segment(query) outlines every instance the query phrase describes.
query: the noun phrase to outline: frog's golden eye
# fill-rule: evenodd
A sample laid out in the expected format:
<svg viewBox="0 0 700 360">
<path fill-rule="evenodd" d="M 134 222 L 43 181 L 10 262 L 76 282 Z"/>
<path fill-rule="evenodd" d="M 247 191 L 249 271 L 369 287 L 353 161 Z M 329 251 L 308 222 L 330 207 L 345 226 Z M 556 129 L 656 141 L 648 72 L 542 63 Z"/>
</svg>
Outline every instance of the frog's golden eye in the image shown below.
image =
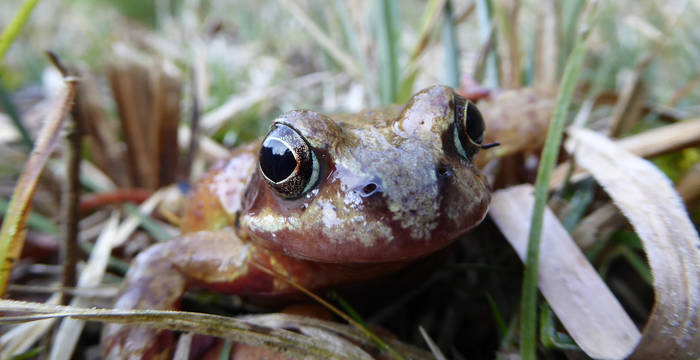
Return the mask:
<svg viewBox="0 0 700 360">
<path fill-rule="evenodd" d="M 282 197 L 288 199 L 298 198 L 312 188 L 318 179 L 319 167 L 315 154 L 306 140 L 295 130 L 289 126 L 282 124 L 275 124 L 264 140 L 259 154 L 259 168 L 266 182 Z"/>
<path fill-rule="evenodd" d="M 458 152 L 467 159 L 471 159 L 483 146 L 481 145 L 484 138 L 485 125 L 482 115 L 473 103 L 458 95 L 454 95 L 454 142 Z"/>
</svg>

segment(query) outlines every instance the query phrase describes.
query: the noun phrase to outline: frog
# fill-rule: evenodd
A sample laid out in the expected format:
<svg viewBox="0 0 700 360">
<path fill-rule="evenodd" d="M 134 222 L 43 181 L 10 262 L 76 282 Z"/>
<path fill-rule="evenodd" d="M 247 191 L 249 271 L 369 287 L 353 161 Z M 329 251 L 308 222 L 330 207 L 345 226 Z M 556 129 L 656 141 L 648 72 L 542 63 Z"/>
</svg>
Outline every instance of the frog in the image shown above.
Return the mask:
<svg viewBox="0 0 700 360">
<path fill-rule="evenodd" d="M 159 243 L 140 253 L 131 265 L 115 305 L 116 309 L 178 310 L 184 293 L 192 289 L 207 289 L 226 294 L 268 296 L 280 296 L 297 293 L 296 284 L 312 291 L 343 284 L 359 284 L 397 272 L 413 262 L 443 249 L 481 222 L 486 216 L 491 196 L 487 180 L 474 163 L 476 154 L 485 147 L 485 121 L 475 105 L 447 86 L 435 85 L 418 92 L 405 104 L 351 114 L 326 115 L 312 110 L 293 110 L 276 117 L 264 138 L 233 150 L 229 158 L 218 163 L 194 186 L 183 214 L 180 235 L 166 242 Z M 106 358 L 163 358 L 172 353 L 174 338 L 170 331 L 113 324 L 104 329 L 102 347 Z"/>
</svg>

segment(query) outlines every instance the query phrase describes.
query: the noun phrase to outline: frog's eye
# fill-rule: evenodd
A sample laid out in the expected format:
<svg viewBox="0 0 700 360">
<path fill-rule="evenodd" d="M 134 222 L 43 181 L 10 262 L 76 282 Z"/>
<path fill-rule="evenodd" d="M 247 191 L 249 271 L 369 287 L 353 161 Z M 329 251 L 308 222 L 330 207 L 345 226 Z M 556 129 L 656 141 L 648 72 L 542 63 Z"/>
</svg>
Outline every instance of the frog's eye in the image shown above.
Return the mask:
<svg viewBox="0 0 700 360">
<path fill-rule="evenodd" d="M 482 115 L 473 103 L 458 95 L 454 95 L 454 142 L 458 152 L 467 159 L 471 159 L 478 151 L 482 147 L 481 143 L 483 142 L 485 127 Z"/>
<path fill-rule="evenodd" d="M 311 189 L 318 179 L 319 167 L 316 157 L 308 143 L 299 133 L 289 126 L 282 124 L 275 124 L 264 140 L 259 154 L 259 164 L 260 170 L 266 182 L 283 198 L 292 199 L 299 197 Z"/>
</svg>

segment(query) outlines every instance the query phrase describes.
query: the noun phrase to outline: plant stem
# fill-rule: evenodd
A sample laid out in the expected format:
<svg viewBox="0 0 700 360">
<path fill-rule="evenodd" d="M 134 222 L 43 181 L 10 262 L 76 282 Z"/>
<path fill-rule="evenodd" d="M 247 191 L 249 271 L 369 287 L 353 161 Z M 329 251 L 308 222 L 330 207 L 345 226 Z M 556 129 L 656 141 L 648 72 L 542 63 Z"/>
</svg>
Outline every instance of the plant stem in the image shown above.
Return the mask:
<svg viewBox="0 0 700 360">
<path fill-rule="evenodd" d="M 523 360 L 536 360 L 536 355 L 537 289 L 540 241 L 542 231 L 544 210 L 548 196 L 548 187 L 551 177 L 552 171 L 557 159 L 561 143 L 565 121 L 568 110 L 578 78 L 585 52 L 585 40 L 590 32 L 590 27 L 578 37 L 567 62 L 557 99 L 554 115 L 548 131 L 538 170 L 535 186 L 535 201 L 530 229 L 522 292 L 521 315 L 521 342 L 520 355 Z"/>
<path fill-rule="evenodd" d="M 443 33 L 445 64 L 445 84 L 456 89 L 460 86 L 459 54 L 459 48 L 454 19 L 452 5 L 450 1 L 448 0 L 443 8 L 444 12 L 443 25 Z"/>
</svg>

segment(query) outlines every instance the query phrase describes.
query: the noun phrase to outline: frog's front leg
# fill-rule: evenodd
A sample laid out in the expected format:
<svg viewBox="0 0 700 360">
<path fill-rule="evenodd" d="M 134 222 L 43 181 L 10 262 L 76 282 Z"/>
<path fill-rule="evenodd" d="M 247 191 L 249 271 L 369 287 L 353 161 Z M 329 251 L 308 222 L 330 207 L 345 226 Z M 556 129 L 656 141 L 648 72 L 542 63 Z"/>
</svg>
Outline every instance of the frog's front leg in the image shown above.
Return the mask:
<svg viewBox="0 0 700 360">
<path fill-rule="evenodd" d="M 321 279 L 309 277 L 308 272 L 314 272 L 315 264 L 275 254 L 240 240 L 232 231 L 203 231 L 184 235 L 168 242 L 155 245 L 140 254 L 133 263 L 127 275 L 124 288 L 115 305 L 116 309 L 148 309 L 165 310 L 178 309 L 183 293 L 193 287 L 212 289 L 220 292 L 242 294 L 274 294 L 291 292 L 289 285 L 260 270 L 259 265 L 269 268 L 276 268 L 278 263 L 284 263 L 286 275 L 308 287 L 315 287 Z M 106 358 L 167 358 L 171 352 L 173 341 L 173 333 L 149 328 L 113 324 L 107 326 L 103 334 L 102 346 Z"/>
</svg>

